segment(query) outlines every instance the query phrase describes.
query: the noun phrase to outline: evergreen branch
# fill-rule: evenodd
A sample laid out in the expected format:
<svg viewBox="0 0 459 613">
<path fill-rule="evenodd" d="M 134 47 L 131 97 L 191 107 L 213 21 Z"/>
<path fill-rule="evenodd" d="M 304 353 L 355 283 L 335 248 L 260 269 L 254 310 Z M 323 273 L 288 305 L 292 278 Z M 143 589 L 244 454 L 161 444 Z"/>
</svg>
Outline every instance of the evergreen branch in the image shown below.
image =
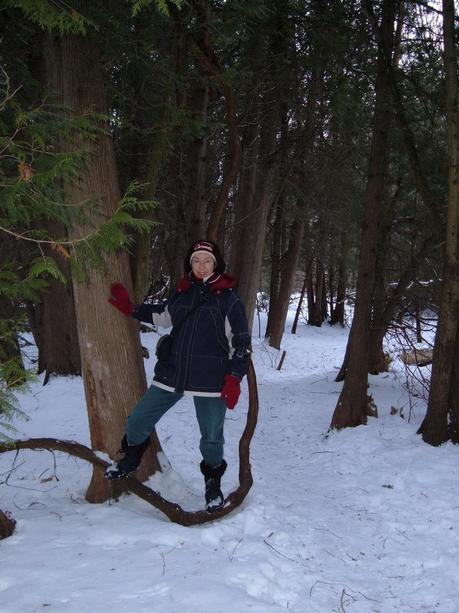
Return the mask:
<svg viewBox="0 0 459 613">
<path fill-rule="evenodd" d="M 4 0 L 4 6 L 21 9 L 26 17 L 43 28 L 51 31 L 56 30 L 62 35 L 69 34 L 75 34 L 86 35 L 87 31 L 87 26 L 91 25 L 97 30 L 97 26 L 81 13 L 61 0 L 57 3 L 57 7 L 52 6 L 52 2 L 43 2 L 43 0 Z"/>
<path fill-rule="evenodd" d="M 147 7 L 154 2 L 159 12 L 165 16 L 170 16 L 170 10 L 168 4 L 169 2 L 177 8 L 180 9 L 184 1 L 185 0 L 131 0 L 133 5 L 132 10 L 132 15 L 135 16 L 142 10 Z"/>
<path fill-rule="evenodd" d="M 65 245 L 74 246 L 79 243 L 83 242 L 87 242 L 89 239 L 97 234 L 97 230 L 95 230 L 82 237 L 70 240 L 37 239 L 20 234 L 10 229 L 0 226 L 0 230 L 12 236 L 18 240 L 21 240 L 33 243 L 39 245 L 50 245 L 54 247 Z"/>
<path fill-rule="evenodd" d="M 1 81 L 1 85 L 3 86 L 5 93 L 2 100 L 0 102 L 0 112 L 3 112 L 8 102 L 10 102 L 14 97 L 22 88 L 22 86 L 18 86 L 13 92 L 11 92 L 10 81 L 9 75 L 8 75 L 3 66 L 0 65 Z"/>
</svg>

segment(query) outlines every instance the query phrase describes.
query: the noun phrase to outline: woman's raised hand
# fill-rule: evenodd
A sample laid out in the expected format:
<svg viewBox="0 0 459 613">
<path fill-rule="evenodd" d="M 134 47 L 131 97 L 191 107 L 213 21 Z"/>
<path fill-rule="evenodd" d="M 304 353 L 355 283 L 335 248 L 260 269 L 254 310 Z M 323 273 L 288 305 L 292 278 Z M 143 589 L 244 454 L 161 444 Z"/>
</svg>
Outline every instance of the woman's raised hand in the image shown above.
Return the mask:
<svg viewBox="0 0 459 613">
<path fill-rule="evenodd" d="M 113 283 L 110 288 L 111 290 L 111 296 L 108 301 L 108 302 L 126 316 L 131 316 L 133 312 L 134 308 L 134 304 L 131 300 L 128 292 L 124 285 L 120 283 Z"/>
</svg>

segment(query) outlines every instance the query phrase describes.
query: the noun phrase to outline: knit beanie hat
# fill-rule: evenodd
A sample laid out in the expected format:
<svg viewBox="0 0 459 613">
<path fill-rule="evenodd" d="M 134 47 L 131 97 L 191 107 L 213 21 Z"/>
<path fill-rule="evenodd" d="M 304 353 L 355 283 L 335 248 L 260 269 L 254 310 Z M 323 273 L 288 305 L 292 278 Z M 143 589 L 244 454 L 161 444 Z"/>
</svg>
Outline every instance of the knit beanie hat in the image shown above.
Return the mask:
<svg viewBox="0 0 459 613">
<path fill-rule="evenodd" d="M 191 258 L 198 253 L 204 253 L 212 256 L 215 262 L 215 268 L 214 273 L 221 274 L 225 271 L 226 267 L 223 257 L 217 244 L 211 241 L 204 240 L 200 240 L 193 243 L 189 249 L 185 257 L 184 268 L 186 273 L 191 271 Z"/>
<path fill-rule="evenodd" d="M 196 254 L 200 253 L 204 253 L 210 255 L 213 259 L 216 264 L 217 260 L 214 252 L 214 247 L 212 243 L 205 241 L 198 241 L 191 246 L 190 260 L 190 265 L 192 259 Z"/>
</svg>

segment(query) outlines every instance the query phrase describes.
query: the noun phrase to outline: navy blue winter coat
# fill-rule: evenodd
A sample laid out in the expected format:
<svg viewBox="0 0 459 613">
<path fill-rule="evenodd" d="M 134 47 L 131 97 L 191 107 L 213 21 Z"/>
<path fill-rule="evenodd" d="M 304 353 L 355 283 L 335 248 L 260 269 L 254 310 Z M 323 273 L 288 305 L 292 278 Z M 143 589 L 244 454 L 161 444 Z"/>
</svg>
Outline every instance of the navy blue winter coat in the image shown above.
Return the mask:
<svg viewBox="0 0 459 613">
<path fill-rule="evenodd" d="M 250 339 L 245 311 L 237 292 L 234 290 L 235 280 L 226 274 L 215 275 L 205 282 L 199 281 L 191 274 L 183 278 L 168 301 L 160 305 L 145 303 L 136 307 L 132 316 L 142 321 L 165 327 L 172 325 L 172 348 L 168 359 L 158 361 L 155 367 L 153 384 L 170 391 L 201 396 L 219 396 L 224 383 L 225 374 L 231 374 L 241 379 L 246 374 L 248 360 L 250 353 Z"/>
</svg>

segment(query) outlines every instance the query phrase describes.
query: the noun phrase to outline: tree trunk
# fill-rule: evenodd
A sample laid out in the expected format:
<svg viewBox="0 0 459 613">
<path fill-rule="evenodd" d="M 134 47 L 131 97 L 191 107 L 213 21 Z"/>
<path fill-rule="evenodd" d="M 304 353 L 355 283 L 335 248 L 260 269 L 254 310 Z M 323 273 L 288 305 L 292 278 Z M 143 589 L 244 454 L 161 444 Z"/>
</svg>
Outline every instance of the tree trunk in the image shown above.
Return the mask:
<svg viewBox="0 0 459 613">
<path fill-rule="evenodd" d="M 124 282 L 132 296 L 133 289 L 127 253 L 112 253 L 104 257 L 104 265 L 99 267 L 86 267 L 84 278 L 73 276 L 73 283 L 83 375 L 92 447 L 114 457 L 119 448 L 127 415 L 146 389 L 145 374 L 142 361 L 137 322 L 123 316 L 107 302 L 111 281 Z M 75 115 L 108 114 L 97 46 L 89 33 L 85 38 L 78 36 L 68 36 L 61 38 L 48 37 L 47 65 L 50 85 L 61 97 L 64 107 Z M 99 125 L 101 129 L 92 142 L 77 134 L 73 143 L 62 143 L 64 151 L 74 147 L 92 152 L 76 180 L 65 184 L 65 197 L 68 205 L 88 201 L 97 205 L 87 213 L 87 221 L 74 221 L 70 238 L 78 239 L 92 231 L 113 214 L 118 204 L 120 197 L 113 142 L 108 133 L 108 126 Z M 103 477 L 102 471 L 95 469 L 86 496 L 90 502 L 100 502 L 109 498 L 109 484 Z M 155 456 L 155 468 L 160 468 Z"/>
<path fill-rule="evenodd" d="M 210 17 L 208 3 L 191 0 L 191 4 L 198 15 L 198 21 L 205 25 L 200 35 L 191 40 L 191 48 L 197 60 L 219 88 L 224 98 L 226 114 L 225 118 L 228 132 L 227 143 L 227 154 L 219 193 L 211 208 L 209 219 L 206 230 L 206 238 L 213 241 L 217 241 L 223 216 L 229 199 L 230 191 L 240 171 L 241 157 L 241 146 L 236 109 L 236 97 L 234 89 L 229 85 L 229 79 L 225 77 L 225 72 L 210 44 L 210 30 L 208 26 Z M 200 168 L 204 170 L 204 164 Z"/>
<path fill-rule="evenodd" d="M 271 264 L 270 285 L 269 294 L 269 310 L 265 334 L 266 339 L 271 336 L 273 318 L 276 311 L 276 307 L 279 291 L 281 275 L 282 241 L 282 229 L 284 213 L 283 208 L 283 200 L 281 199 L 276 208 L 276 213 L 274 222 L 272 226 L 271 235 L 271 256 L 270 260 Z"/>
<path fill-rule="evenodd" d="M 48 382 L 50 375 L 81 375 L 81 362 L 72 285 L 69 270 L 66 275 L 69 282 L 65 285 L 61 282 L 54 279 L 49 280 L 48 286 L 43 295 L 43 300 L 28 307 L 31 324 L 39 352 L 37 374 L 45 372 L 44 385 Z M 59 256 L 53 254 L 53 259 L 58 260 Z"/>
<path fill-rule="evenodd" d="M 209 85 L 208 81 L 203 79 L 197 87 L 192 98 L 193 111 L 193 122 L 199 121 L 203 134 L 199 137 L 190 145 L 188 159 L 189 168 L 188 179 L 188 195 L 187 199 L 188 209 L 188 239 L 187 243 L 189 244 L 204 237 L 206 228 L 206 202 L 204 198 L 204 191 L 206 175 L 208 142 L 207 134 L 204 127 L 207 123 L 207 118 L 209 102 Z"/>
<path fill-rule="evenodd" d="M 377 262 L 376 267 L 374 289 L 371 313 L 371 322 L 369 346 L 369 360 L 368 373 L 376 375 L 382 372 L 387 372 L 388 364 L 384 353 L 383 342 L 387 330 L 387 326 L 382 325 L 382 320 L 386 299 L 383 272 Z"/>
<path fill-rule="evenodd" d="M 275 26 L 267 33 L 263 30 L 254 32 L 251 48 L 255 66 L 262 58 L 263 68 L 262 76 L 254 91 L 263 93 L 255 95 L 254 109 L 247 118 L 249 127 L 246 134 L 245 142 L 248 146 L 248 155 L 244 160 L 245 168 L 241 180 L 234 225 L 237 226 L 237 235 L 233 237 L 231 247 L 230 270 L 238 279 L 238 290 L 247 312 L 249 330 L 252 326 L 257 292 L 260 288 L 260 274 L 270 202 L 271 187 L 274 164 L 279 152 L 276 140 L 279 129 L 279 121 L 283 95 L 283 84 L 278 75 L 278 66 L 285 61 L 288 41 L 285 33 L 288 26 L 288 16 L 285 3 L 274 3 L 272 16 Z"/>
<path fill-rule="evenodd" d="M 36 252 L 54 260 L 65 280 L 65 284 L 53 278 L 49 278 L 47 287 L 36 301 L 28 301 L 26 305 L 29 317 L 29 321 L 38 350 L 38 374 L 45 372 L 44 385 L 48 382 L 50 375 L 81 375 L 81 363 L 73 292 L 69 259 L 64 257 L 61 252 L 44 243 Z M 61 239 L 67 236 L 67 231 L 63 223 L 48 217 L 44 217 L 34 221 L 33 226 L 37 229 L 44 229 L 49 235 L 51 239 Z M 48 81 L 46 35 L 43 39 L 45 47 L 42 54 L 37 61 L 33 64 L 35 76 L 48 96 L 49 90 L 49 85 Z M 50 96 L 46 100 L 53 101 L 54 97 Z M 59 104 L 60 96 L 54 101 Z"/>
<path fill-rule="evenodd" d="M 291 332 L 292 334 L 296 334 L 299 319 L 302 309 L 304 298 L 307 288 L 308 282 L 311 272 L 312 263 L 312 259 L 310 258 L 306 265 L 305 275 L 299 299 Z"/>
<path fill-rule="evenodd" d="M 443 12 L 444 60 L 446 80 L 446 99 L 449 173 L 445 258 L 443 276 L 441 304 L 434 347 L 431 379 L 427 412 L 419 430 L 425 442 L 434 445 L 438 445 L 448 440 L 451 435 L 448 420 L 450 412 L 454 413 L 452 422 L 457 424 L 457 397 L 451 407 L 453 386 L 456 390 L 458 385 L 453 383 L 453 362 L 456 352 L 459 312 L 459 146 L 458 73 L 457 50 L 455 39 L 455 13 L 453 0 L 442 0 Z"/>
<path fill-rule="evenodd" d="M 344 327 L 345 311 L 345 303 L 347 283 L 347 272 L 346 268 L 347 256 L 347 243 L 343 235 L 341 238 L 341 249 L 338 267 L 338 277 L 336 293 L 336 300 L 330 322 L 331 325 L 339 324 Z"/>
<path fill-rule="evenodd" d="M 371 319 L 371 305 L 373 293 L 381 208 L 381 202 L 383 197 L 388 153 L 388 136 L 390 125 L 390 86 L 388 76 L 388 69 L 393 53 L 394 23 L 399 0 L 384 0 L 382 7 L 381 36 L 378 45 L 377 75 L 375 89 L 375 107 L 373 121 L 372 141 L 370 154 L 359 262 L 354 315 L 346 351 L 347 359 L 347 370 L 343 387 L 331 421 L 331 428 L 352 427 L 367 423 L 369 400 L 367 394 L 369 354 L 369 342 Z"/>
<path fill-rule="evenodd" d="M 330 314 L 330 323 L 334 316 L 335 302 L 335 271 L 333 265 L 329 262 L 328 269 L 328 290 L 329 294 Z"/>
<path fill-rule="evenodd" d="M 450 434 L 452 442 L 459 445 L 459 325 L 458 327 L 455 346 L 455 356 L 453 362 L 453 367 L 451 379 L 450 394 L 449 405 L 450 411 Z"/>
<path fill-rule="evenodd" d="M 285 323 L 288 311 L 289 301 L 292 291 L 298 262 L 300 255 L 304 230 L 304 213 L 303 208 L 299 202 L 296 218 L 291 226 L 289 246 L 283 261 L 280 287 L 275 306 L 275 312 L 273 315 L 270 330 L 270 336 L 269 345 L 279 350 L 285 326 Z"/>
<path fill-rule="evenodd" d="M 283 107 L 280 132 L 280 144 L 279 148 L 280 154 L 279 172 L 275 190 L 277 194 L 273 207 L 275 210 L 274 220 L 271 226 L 271 249 L 270 268 L 269 307 L 268 317 L 266 326 L 265 337 L 269 338 L 271 334 L 272 320 L 277 312 L 276 307 L 276 302 L 278 297 L 281 281 L 282 255 L 286 241 L 285 235 L 286 231 L 286 215 L 287 197 L 285 187 L 291 165 L 288 153 L 289 153 L 288 110 Z"/>
<path fill-rule="evenodd" d="M 81 375 L 81 361 L 70 267 L 69 261 L 55 250 L 43 246 L 42 248 L 46 255 L 53 258 L 67 281 L 66 285 L 54 279 L 49 279 L 48 286 L 42 296 L 42 300 L 28 305 L 29 316 L 35 340 L 39 351 L 38 364 L 38 373 L 45 372 L 44 385 L 48 382 L 50 375 Z M 42 225 L 46 226 L 52 237 L 66 236 L 64 228 L 45 220 Z"/>
<path fill-rule="evenodd" d="M 155 127 L 155 137 L 151 145 L 145 180 L 148 184 L 145 193 L 145 198 L 149 200 L 155 200 L 158 182 L 159 173 L 165 162 L 169 151 L 168 134 L 169 117 L 170 111 L 169 107 L 165 101 L 158 123 Z M 153 275 L 152 248 L 152 233 L 148 231 L 136 237 L 136 240 L 132 257 L 130 258 L 134 281 L 135 290 L 134 294 L 136 303 L 144 300 L 151 286 Z M 157 211 L 156 210 L 150 214 L 151 218 L 157 219 Z"/>
<path fill-rule="evenodd" d="M 238 290 L 247 313 L 249 331 L 252 327 L 257 293 L 259 289 L 260 271 L 270 202 L 269 198 L 273 163 L 272 157 L 275 141 L 275 135 L 277 123 L 277 106 L 273 100 L 263 100 L 260 104 L 261 121 L 256 121 L 259 129 L 255 142 L 247 156 L 239 193 L 234 223 L 238 227 L 238 231 L 232 240 L 229 270 L 238 280 Z"/>
<path fill-rule="evenodd" d="M 315 275 L 311 275 L 311 279 L 308 294 L 308 311 L 309 315 L 308 320 L 308 324 L 317 327 L 321 327 L 324 320 L 323 312 L 324 314 L 324 271 L 322 262 L 320 256 L 315 257 Z M 309 300 L 311 300 L 311 304 L 309 306 Z"/>
</svg>

